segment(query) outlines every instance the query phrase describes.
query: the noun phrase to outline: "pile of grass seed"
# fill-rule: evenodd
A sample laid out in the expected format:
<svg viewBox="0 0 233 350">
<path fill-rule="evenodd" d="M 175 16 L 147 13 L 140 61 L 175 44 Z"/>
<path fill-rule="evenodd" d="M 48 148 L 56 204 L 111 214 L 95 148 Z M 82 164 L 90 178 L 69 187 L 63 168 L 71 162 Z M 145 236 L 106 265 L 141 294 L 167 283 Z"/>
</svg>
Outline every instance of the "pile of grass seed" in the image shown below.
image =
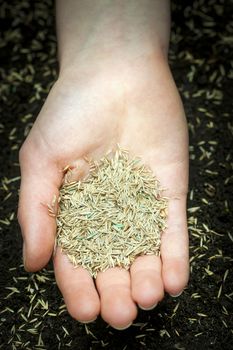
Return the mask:
<svg viewBox="0 0 233 350">
<path fill-rule="evenodd" d="M 92 276 L 96 277 L 97 273 L 116 266 L 128 269 L 137 256 L 148 254 L 159 254 L 160 249 L 161 235 L 166 226 L 166 219 L 167 199 L 161 196 L 161 191 L 158 180 L 154 177 L 150 169 L 141 164 L 140 158 L 131 158 L 128 152 L 119 148 L 109 156 L 105 156 L 97 162 L 89 159 L 90 171 L 88 177 L 81 181 L 64 184 L 60 191 L 59 204 L 59 209 L 57 217 L 57 243 L 67 255 L 71 262 L 76 266 L 82 266 L 90 272 Z"/>
</svg>

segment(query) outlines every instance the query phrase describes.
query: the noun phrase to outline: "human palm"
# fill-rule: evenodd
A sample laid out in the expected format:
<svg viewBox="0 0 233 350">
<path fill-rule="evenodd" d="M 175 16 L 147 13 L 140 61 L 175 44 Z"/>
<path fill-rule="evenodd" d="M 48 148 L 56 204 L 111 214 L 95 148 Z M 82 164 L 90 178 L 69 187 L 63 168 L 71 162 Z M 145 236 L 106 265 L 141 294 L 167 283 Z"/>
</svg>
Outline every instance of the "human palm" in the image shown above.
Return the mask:
<svg viewBox="0 0 233 350">
<path fill-rule="evenodd" d="M 165 291 L 173 295 L 179 294 L 187 284 L 188 276 L 188 241 L 186 217 L 186 200 L 188 173 L 187 127 L 181 102 L 167 66 L 164 65 L 161 84 L 161 74 L 153 74 L 151 79 L 144 78 L 144 84 L 138 84 L 137 79 L 122 81 L 113 77 L 109 79 L 103 75 L 78 82 L 67 80 L 59 80 L 52 89 L 34 125 L 21 150 L 20 157 L 22 177 L 19 207 L 19 219 L 24 239 L 25 268 L 30 271 L 35 271 L 45 266 L 52 254 L 56 232 L 56 223 L 53 217 L 49 217 L 45 203 L 51 203 L 54 195 L 58 195 L 64 176 L 63 169 L 69 165 L 72 171 L 71 175 L 74 180 L 81 178 L 86 169 L 85 157 L 90 156 L 97 159 L 118 144 L 136 156 L 141 156 L 142 160 L 152 169 L 164 189 L 164 193 L 169 199 L 167 230 L 162 234 L 161 256 L 145 256 L 137 258 L 129 271 L 118 268 L 112 268 L 98 274 L 95 283 L 87 271 L 80 267 L 75 269 L 58 247 L 54 259 L 54 265 L 56 280 L 65 300 L 68 310 L 73 317 L 84 322 L 92 321 L 100 313 L 106 322 L 117 328 L 127 327 L 135 318 L 137 313 L 137 305 L 145 309 L 151 309 L 162 299 Z"/>
</svg>

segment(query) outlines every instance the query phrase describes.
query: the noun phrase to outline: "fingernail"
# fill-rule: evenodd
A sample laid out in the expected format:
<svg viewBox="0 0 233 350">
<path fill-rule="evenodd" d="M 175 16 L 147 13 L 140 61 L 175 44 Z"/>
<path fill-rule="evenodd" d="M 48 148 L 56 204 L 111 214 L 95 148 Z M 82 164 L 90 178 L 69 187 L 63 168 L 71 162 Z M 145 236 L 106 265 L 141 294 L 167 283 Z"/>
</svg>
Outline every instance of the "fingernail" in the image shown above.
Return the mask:
<svg viewBox="0 0 233 350">
<path fill-rule="evenodd" d="M 115 329 L 118 330 L 125 330 L 131 326 L 132 324 L 132 322 L 130 322 L 127 326 L 121 327 L 117 327 L 113 326 L 115 327 L 111 326 Z"/>
<path fill-rule="evenodd" d="M 86 321 L 81 321 L 79 320 L 80 323 L 84 324 L 88 324 L 94 322 L 97 318 L 96 316 L 94 319 Z"/>
<path fill-rule="evenodd" d="M 155 304 L 149 307 L 144 307 L 139 304 L 138 303 L 139 308 L 145 311 L 148 311 L 154 309 L 157 305 L 157 303 L 155 303 Z"/>
<path fill-rule="evenodd" d="M 183 292 L 183 289 L 181 292 L 176 295 L 174 295 L 170 294 L 171 297 L 175 298 L 180 296 Z"/>
</svg>

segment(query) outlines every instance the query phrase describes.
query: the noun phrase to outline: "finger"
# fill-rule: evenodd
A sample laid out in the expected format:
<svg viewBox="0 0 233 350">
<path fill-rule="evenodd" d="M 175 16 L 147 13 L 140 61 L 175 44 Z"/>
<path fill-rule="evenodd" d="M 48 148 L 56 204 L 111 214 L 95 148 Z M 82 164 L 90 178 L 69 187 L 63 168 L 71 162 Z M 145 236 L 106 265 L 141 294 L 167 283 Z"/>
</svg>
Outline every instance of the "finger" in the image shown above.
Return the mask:
<svg viewBox="0 0 233 350">
<path fill-rule="evenodd" d="M 181 293 L 188 282 L 189 276 L 189 248 L 186 211 L 186 202 L 188 183 L 188 156 L 187 151 L 188 147 L 187 139 L 181 148 L 174 149 L 174 158 L 172 162 L 166 162 L 166 157 L 164 162 L 158 163 L 156 170 L 155 163 L 153 168 L 156 176 L 160 181 L 164 196 L 168 197 L 168 206 L 167 229 L 162 233 L 161 242 L 162 277 L 165 291 L 175 296 Z M 183 158 L 176 160 L 176 152 L 181 154 L 183 151 Z"/>
<path fill-rule="evenodd" d="M 40 156 L 36 151 L 29 153 L 28 152 L 20 155 L 21 177 L 21 182 L 19 198 L 18 217 L 19 222 L 24 240 L 24 260 L 25 268 L 29 271 L 35 271 L 40 269 L 47 263 L 51 256 L 53 250 L 56 231 L 56 226 L 55 217 L 49 215 L 47 204 L 51 205 L 55 195 L 58 199 L 58 189 L 62 180 L 62 172 L 59 172 L 57 167 L 50 160 Z M 56 210 L 55 205 L 53 210 Z"/>
<path fill-rule="evenodd" d="M 154 308 L 157 304 L 163 298 L 164 294 L 164 290 L 162 278 L 161 273 L 161 262 L 160 257 L 153 255 L 146 255 L 137 258 L 132 265 L 130 270 L 131 274 L 132 292 L 132 296 L 135 302 L 138 303 L 139 307 L 145 310 L 149 310 Z"/>
<path fill-rule="evenodd" d="M 167 226 L 168 227 L 162 235 L 161 247 L 162 269 L 162 273 L 165 290 L 171 295 L 176 296 L 180 294 L 188 283 L 189 275 L 189 248 L 187 224 L 186 211 L 186 194 L 178 195 L 169 200 Z"/>
<path fill-rule="evenodd" d="M 55 254 L 54 259 L 54 269 L 57 283 L 60 290 L 63 295 L 68 311 L 72 317 L 80 321 L 85 323 L 90 322 L 96 319 L 100 311 L 100 304 L 99 297 L 97 292 L 92 278 L 88 271 L 81 267 L 76 268 L 71 264 L 66 255 L 62 253 L 60 248 L 58 247 Z"/>
<path fill-rule="evenodd" d="M 97 288 L 100 296 L 101 304 L 101 314 L 103 319 L 113 327 L 117 329 L 123 329 L 128 328 L 136 317 L 137 313 L 137 309 L 135 304 L 132 299 L 131 295 L 130 276 L 129 272 L 124 269 L 118 268 L 111 268 L 103 272 L 98 273 L 96 281 Z"/>
</svg>

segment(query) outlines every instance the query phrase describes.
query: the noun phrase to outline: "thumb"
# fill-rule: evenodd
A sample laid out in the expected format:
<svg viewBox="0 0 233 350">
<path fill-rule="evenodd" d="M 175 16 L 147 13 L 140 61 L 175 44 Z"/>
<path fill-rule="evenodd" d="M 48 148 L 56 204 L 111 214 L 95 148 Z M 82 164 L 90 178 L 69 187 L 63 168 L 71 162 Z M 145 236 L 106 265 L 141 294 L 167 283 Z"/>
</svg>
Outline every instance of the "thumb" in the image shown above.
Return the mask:
<svg viewBox="0 0 233 350">
<path fill-rule="evenodd" d="M 47 264 L 52 254 L 54 246 L 56 231 L 56 223 L 55 216 L 49 215 L 48 205 L 56 207 L 55 198 L 58 199 L 59 189 L 62 182 L 63 175 L 54 161 L 36 152 L 30 152 L 27 147 L 25 152 L 22 147 L 20 154 L 21 182 L 20 188 L 18 212 L 18 219 L 21 229 L 24 242 L 23 250 L 24 258 L 24 266 L 27 271 L 37 271 Z"/>
</svg>

